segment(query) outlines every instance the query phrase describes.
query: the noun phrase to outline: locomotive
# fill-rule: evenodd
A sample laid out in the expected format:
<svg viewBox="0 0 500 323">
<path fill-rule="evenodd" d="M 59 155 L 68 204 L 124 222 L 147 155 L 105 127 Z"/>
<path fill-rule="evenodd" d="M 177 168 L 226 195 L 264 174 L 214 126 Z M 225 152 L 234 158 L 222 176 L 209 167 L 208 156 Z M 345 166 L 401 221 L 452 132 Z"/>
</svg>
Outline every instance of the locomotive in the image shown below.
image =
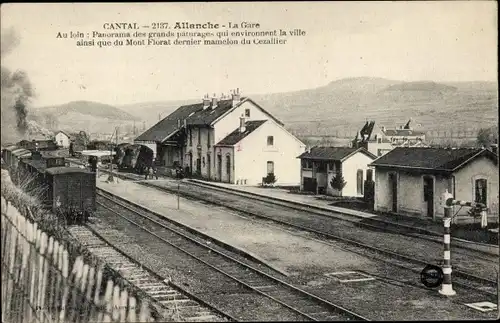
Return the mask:
<svg viewBox="0 0 500 323">
<path fill-rule="evenodd" d="M 135 144 L 119 144 L 115 149 L 114 163 L 118 166 L 118 169 L 124 171 L 133 171 L 140 174 L 144 174 L 148 168 L 153 166 L 153 158 L 154 154 L 152 150 L 148 147 L 143 145 Z"/>
<path fill-rule="evenodd" d="M 81 223 L 87 220 L 96 210 L 96 173 L 76 167 L 67 167 L 64 157 L 44 156 L 39 150 L 31 151 L 15 146 L 10 146 L 2 150 L 2 156 L 4 160 L 4 166 L 9 170 L 11 177 L 13 183 L 18 185 L 22 183 L 27 190 L 37 189 L 37 196 L 45 208 L 60 216 L 66 220 L 68 224 Z"/>
</svg>

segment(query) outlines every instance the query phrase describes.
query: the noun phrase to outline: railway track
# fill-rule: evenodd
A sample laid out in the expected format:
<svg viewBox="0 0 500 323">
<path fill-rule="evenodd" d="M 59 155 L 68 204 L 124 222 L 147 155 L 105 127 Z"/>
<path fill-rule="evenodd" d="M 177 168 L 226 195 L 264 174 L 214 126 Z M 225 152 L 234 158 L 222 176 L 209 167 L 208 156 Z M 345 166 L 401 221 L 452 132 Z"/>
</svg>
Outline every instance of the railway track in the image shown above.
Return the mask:
<svg viewBox="0 0 500 323">
<path fill-rule="evenodd" d="M 140 264 L 126 256 L 103 239 L 102 235 L 85 226 L 71 226 L 68 231 L 87 248 L 87 250 L 105 262 L 114 270 L 130 283 L 142 291 L 156 304 L 155 308 L 163 309 L 171 313 L 175 313 L 174 318 L 195 322 L 218 321 L 234 321 L 234 319 L 228 315 L 205 304 L 202 304 L 191 295 L 180 287 L 170 282 L 166 282 L 157 275 Z M 110 232 L 107 234 L 114 234 Z"/>
<path fill-rule="evenodd" d="M 309 232 L 322 239 L 338 241 L 346 244 L 345 248 L 364 255 L 382 257 L 387 261 L 402 266 L 404 262 L 406 268 L 415 271 L 415 264 L 423 268 L 430 263 L 424 260 L 409 256 L 393 251 L 380 248 L 358 241 L 344 237 L 339 235 L 333 234 L 309 225 L 300 224 L 289 220 L 279 219 L 259 213 L 253 212 L 224 202 L 224 199 L 217 199 L 212 195 L 204 195 L 196 194 L 193 189 L 189 189 L 187 185 L 181 186 L 181 190 L 178 193 L 177 188 L 160 186 L 145 182 L 139 182 L 139 184 L 161 190 L 171 194 L 180 194 L 185 197 L 192 198 L 216 205 L 222 206 L 250 217 L 263 220 L 269 222 L 295 230 Z M 460 269 L 454 266 L 453 274 L 454 276 L 454 284 L 467 288 L 472 289 L 490 296 L 497 296 L 497 282 L 471 273 Z M 498 260 L 488 259 L 482 259 L 489 261 L 493 265 L 498 263 Z M 372 255 L 367 254 L 366 250 L 372 252 Z M 256 199 L 252 196 L 252 203 Z M 227 194 L 232 194 L 229 192 L 223 192 Z M 198 187 L 203 187 L 203 185 L 198 185 Z M 265 202 L 271 204 L 273 202 Z M 401 232 L 396 233 L 401 235 Z"/>
<path fill-rule="evenodd" d="M 324 209 L 314 206 L 305 206 L 299 202 L 281 200 L 260 195 L 255 193 L 239 191 L 217 185 L 201 183 L 202 182 L 189 180 L 189 184 L 208 189 L 227 193 L 235 196 L 239 196 L 258 201 L 286 207 L 290 209 L 312 213 L 319 215 L 350 222 L 355 223 L 361 226 L 372 229 L 382 229 L 386 232 L 397 233 L 403 233 L 408 236 L 417 237 L 425 240 L 442 243 L 443 234 L 416 227 L 400 224 L 400 223 L 367 217 L 363 218 L 359 216 Z M 491 244 L 471 242 L 475 244 L 491 247 L 499 247 Z M 491 253 L 475 249 L 470 249 L 476 252 L 485 253 L 491 256 Z M 469 249 L 469 247 L 460 245 L 461 248 Z"/>
<path fill-rule="evenodd" d="M 325 216 L 332 218 L 332 212 L 323 212 L 283 201 L 243 193 L 228 189 L 191 182 L 182 182 L 180 191 L 175 187 L 166 187 L 147 182 L 138 182 L 138 184 L 157 189 L 172 194 L 179 194 L 185 197 L 204 201 L 216 205 L 222 206 L 245 215 L 299 231 L 309 232 L 320 238 L 342 242 L 348 244 L 344 249 L 367 256 L 375 257 L 379 260 L 391 263 L 400 267 L 415 271 L 415 265 L 425 267 L 429 262 L 396 252 L 380 248 L 358 241 L 317 229 L 309 225 L 305 225 L 250 211 L 226 202 L 221 198 L 214 198 L 213 191 L 225 194 L 240 196 L 251 199 L 252 203 L 256 200 L 271 205 L 288 208 L 299 211 Z M 471 273 L 454 266 L 454 284 L 477 291 L 490 296 L 497 296 L 497 282 Z M 403 231 L 387 228 L 394 223 L 381 222 L 376 220 L 371 223 L 360 223 L 358 218 L 343 214 L 338 214 L 338 219 L 369 228 L 410 236 L 434 242 L 439 238 L 423 236 L 411 228 L 403 226 Z M 138 180 L 139 176 L 132 174 L 118 174 L 122 178 Z M 498 264 L 498 259 L 485 258 L 474 255 L 474 257 L 494 264 Z M 197 194 L 189 185 L 209 190 L 210 194 L 204 192 Z M 366 254 L 369 250 L 374 254 Z"/>
<path fill-rule="evenodd" d="M 120 217 L 191 257 L 195 259 L 208 268 L 229 278 L 245 288 L 268 299 L 279 304 L 288 311 L 292 311 L 304 320 L 319 321 L 327 320 L 340 321 L 360 320 L 367 321 L 368 319 L 362 316 L 322 298 L 303 290 L 239 260 L 208 245 L 203 244 L 180 231 L 173 225 L 168 225 L 156 219 L 157 215 L 147 211 L 143 208 L 114 195 L 98 190 L 98 195 L 109 203 L 119 206 L 124 212 L 118 212 L 100 202 L 101 205 Z M 162 229 L 158 234 L 150 230 L 140 223 L 141 221 L 145 221 Z M 128 217 L 122 214 L 127 213 Z"/>
</svg>

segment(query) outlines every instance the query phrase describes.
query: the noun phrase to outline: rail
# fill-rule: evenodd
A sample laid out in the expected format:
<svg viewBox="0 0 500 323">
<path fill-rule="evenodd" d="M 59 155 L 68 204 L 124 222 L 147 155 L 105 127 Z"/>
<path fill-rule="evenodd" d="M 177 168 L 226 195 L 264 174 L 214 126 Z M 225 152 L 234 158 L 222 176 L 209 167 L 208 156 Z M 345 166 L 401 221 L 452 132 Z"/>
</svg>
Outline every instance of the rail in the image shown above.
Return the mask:
<svg viewBox="0 0 500 323">
<path fill-rule="evenodd" d="M 349 320 L 357 320 L 368 321 L 368 319 L 362 316 L 329 301 L 312 294 L 264 272 L 231 256 L 209 246 L 205 245 L 177 230 L 158 221 L 143 213 L 141 207 L 112 194 L 99 192 L 101 196 L 145 219 L 171 232 L 199 248 L 203 249 L 202 255 L 206 260 L 202 259 L 192 251 L 186 250 L 188 246 L 182 247 L 179 246 L 180 242 L 174 243 L 161 237 L 133 220 L 124 216 L 118 212 L 114 211 L 114 213 L 166 243 L 204 264 L 214 270 L 226 276 L 251 290 L 276 302 L 300 315 L 304 318 L 315 321 L 324 319 L 323 316 L 336 316 L 336 319 Z M 295 298 L 296 303 L 307 301 L 316 306 L 316 310 L 305 310 L 309 306 L 304 305 L 300 306 L 291 304 L 282 300 L 288 298 Z M 217 258 L 224 258 L 226 271 L 213 264 L 212 262 Z M 259 275 L 261 279 L 254 283 L 248 278 L 251 273 Z M 227 263 L 238 266 L 239 270 L 230 270 Z M 133 204 L 134 208 L 138 208 L 141 212 L 134 209 L 128 206 Z M 161 216 L 150 211 L 145 211 L 159 217 Z M 209 253 L 205 252 L 208 248 Z"/>
</svg>

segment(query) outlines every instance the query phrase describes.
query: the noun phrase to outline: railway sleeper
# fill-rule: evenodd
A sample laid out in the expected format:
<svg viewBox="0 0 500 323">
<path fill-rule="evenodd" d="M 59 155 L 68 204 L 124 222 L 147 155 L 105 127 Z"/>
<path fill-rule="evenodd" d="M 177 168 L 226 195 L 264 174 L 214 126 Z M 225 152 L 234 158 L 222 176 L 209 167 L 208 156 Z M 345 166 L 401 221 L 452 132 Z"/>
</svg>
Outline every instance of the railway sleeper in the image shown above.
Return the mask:
<svg viewBox="0 0 500 323">
<path fill-rule="evenodd" d="M 187 297 L 179 293 L 175 293 L 177 294 L 160 294 L 150 295 L 154 298 L 159 301 L 176 300 L 181 300 L 188 299 Z"/>
<path fill-rule="evenodd" d="M 152 291 L 160 290 L 166 287 L 165 286 L 165 285 L 158 283 L 148 283 L 150 284 L 143 283 L 145 284 L 135 285 L 140 288 L 146 292 L 149 293 Z"/>
<path fill-rule="evenodd" d="M 154 279 L 153 281 L 150 277 L 142 277 L 144 278 L 140 278 L 128 279 L 130 282 L 136 285 L 148 284 L 149 283 L 154 283 Z"/>
<path fill-rule="evenodd" d="M 178 294 L 178 292 L 176 290 L 172 289 L 169 289 L 165 290 L 158 290 L 148 291 L 148 295 L 149 294 L 153 296 L 160 296 L 167 295 Z"/>
<path fill-rule="evenodd" d="M 179 299 L 177 300 L 166 300 L 160 301 L 161 304 L 166 306 L 169 307 L 174 304 L 179 308 L 181 305 L 182 303 L 182 307 L 186 307 L 191 306 L 191 307 L 198 306 L 200 305 L 196 302 L 192 300 L 188 299 Z"/>
<path fill-rule="evenodd" d="M 295 303 L 294 302 L 295 306 L 300 307 L 301 311 L 304 313 L 312 313 L 323 312 L 328 311 L 326 312 L 332 313 L 332 309 L 328 308 L 328 307 L 316 304 L 308 304 L 298 303 L 299 302 Z"/>
</svg>

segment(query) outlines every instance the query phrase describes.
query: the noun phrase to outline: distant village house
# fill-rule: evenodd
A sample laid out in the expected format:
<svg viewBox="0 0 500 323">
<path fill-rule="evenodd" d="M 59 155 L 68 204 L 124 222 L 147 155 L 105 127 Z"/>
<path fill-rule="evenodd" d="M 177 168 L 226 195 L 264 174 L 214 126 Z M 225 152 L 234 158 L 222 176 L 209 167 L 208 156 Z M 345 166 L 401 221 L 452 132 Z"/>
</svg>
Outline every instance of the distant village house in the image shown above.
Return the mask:
<svg viewBox="0 0 500 323">
<path fill-rule="evenodd" d="M 373 179 L 373 170 L 369 169 L 368 165 L 377 157 L 363 148 L 335 147 L 313 147 L 297 157 L 301 159 L 301 191 L 306 191 L 313 192 L 317 194 L 338 195 L 349 197 L 363 197 L 364 181 L 367 179 Z M 335 176 L 342 176 L 346 183 L 344 188 L 340 191 L 333 188 L 330 183 Z"/>
<path fill-rule="evenodd" d="M 68 148 L 71 142 L 71 136 L 67 133 L 63 131 L 58 131 L 55 135 L 55 139 L 56 143 L 59 147 L 66 148 Z"/>
<path fill-rule="evenodd" d="M 498 178 L 499 174 L 496 154 L 486 149 L 410 148 L 398 147 L 371 163 L 376 172 L 375 183 L 375 210 L 435 219 L 443 217 L 444 213 L 441 201 L 441 195 L 447 190 L 458 200 L 483 203 L 488 206 L 489 221 L 498 221 Z M 456 222 L 473 222 L 472 218 L 467 216 L 468 208 L 454 207 L 453 214 L 459 213 Z"/>
<path fill-rule="evenodd" d="M 362 147 L 379 157 L 387 153 L 396 147 L 426 147 L 425 140 L 425 132 L 412 129 L 411 124 L 411 120 L 409 120 L 404 127 L 403 125 L 398 129 L 386 129 L 386 127 L 380 127 L 376 126 L 375 121 L 366 122 L 362 129 L 357 133 L 355 138 L 352 142 L 352 147 L 357 148 Z"/>
<path fill-rule="evenodd" d="M 285 129 L 283 123 L 251 99 L 240 95 L 239 90 L 235 90 L 230 97 L 205 96 L 201 102 L 180 107 L 172 113 L 136 138 L 135 143 L 145 145 L 152 149 L 156 158 L 165 166 L 173 170 L 178 166 L 183 167 L 188 173 L 204 179 L 237 184 L 256 185 L 262 183 L 262 178 L 274 173 L 277 185 L 298 185 L 300 181 L 300 161 L 295 158 L 305 150 L 305 145 Z"/>
</svg>

